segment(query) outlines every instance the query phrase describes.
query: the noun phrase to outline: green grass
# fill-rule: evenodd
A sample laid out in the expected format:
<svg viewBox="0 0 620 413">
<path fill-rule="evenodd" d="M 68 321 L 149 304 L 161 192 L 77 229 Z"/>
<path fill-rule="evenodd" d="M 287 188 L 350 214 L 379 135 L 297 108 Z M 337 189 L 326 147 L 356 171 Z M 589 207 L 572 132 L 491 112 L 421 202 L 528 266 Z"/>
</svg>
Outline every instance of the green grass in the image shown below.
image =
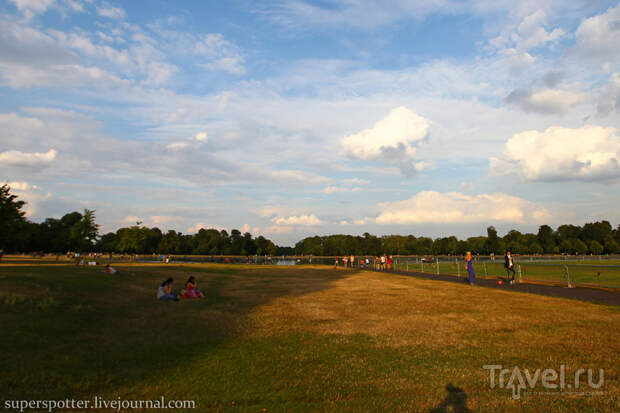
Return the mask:
<svg viewBox="0 0 620 413">
<path fill-rule="evenodd" d="M 441 411 L 446 402 L 456 411 L 465 406 L 473 411 L 611 411 L 618 408 L 618 369 L 620 310 L 614 307 L 416 279 L 394 275 L 337 270 L 321 267 L 289 267 L 214 265 L 140 265 L 121 267 L 133 276 L 107 276 L 94 268 L 56 265 L 0 266 L 0 325 L 3 331 L 0 350 L 3 354 L 2 400 L 83 398 L 136 399 L 194 399 L 200 411 L 246 412 L 273 411 Z M 605 368 L 605 395 L 593 397 L 539 396 L 512 401 L 506 389 L 490 389 L 484 363 L 533 368 L 588 367 Z M 177 288 L 190 275 L 196 276 L 206 297 L 203 301 L 159 302 L 154 298 L 158 284 L 170 275 L 175 279 Z"/>
<path fill-rule="evenodd" d="M 571 283 L 579 283 L 607 287 L 620 288 L 620 265 L 612 262 L 594 260 L 592 261 L 564 261 L 544 263 L 528 262 L 520 262 L 523 280 L 544 280 L 565 283 L 567 280 L 564 265 L 568 267 Z M 500 277 L 506 277 L 506 271 L 502 262 L 493 263 L 476 262 L 474 266 L 477 276 Z M 437 268 L 434 263 L 427 263 L 423 264 L 411 262 L 407 265 L 399 262 L 394 268 L 399 270 L 422 271 L 436 274 Z M 467 272 L 461 259 L 459 268 L 455 262 L 439 262 L 439 272 L 445 274 L 456 274 L 465 277 Z"/>
</svg>

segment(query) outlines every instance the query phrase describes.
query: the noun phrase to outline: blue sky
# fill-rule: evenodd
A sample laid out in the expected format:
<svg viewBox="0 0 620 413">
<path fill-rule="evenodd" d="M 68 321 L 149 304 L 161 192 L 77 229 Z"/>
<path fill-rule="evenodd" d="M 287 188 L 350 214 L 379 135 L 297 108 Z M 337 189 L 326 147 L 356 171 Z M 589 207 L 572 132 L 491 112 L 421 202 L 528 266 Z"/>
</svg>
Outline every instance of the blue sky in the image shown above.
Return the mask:
<svg viewBox="0 0 620 413">
<path fill-rule="evenodd" d="M 235 228 L 264 235 L 286 246 L 308 235 L 341 233 L 412 234 L 436 237 L 455 234 L 462 237 L 482 234 L 491 223 L 501 230 L 535 231 L 540 224 L 582 223 L 604 218 L 620 224 L 620 6 L 617 1 L 398 0 L 387 3 L 380 1 L 236 1 L 120 2 L 93 0 L 0 0 L 0 178 L 27 202 L 29 218 L 35 221 L 84 208 L 94 209 L 104 233 L 142 220 L 146 225 L 192 233 L 202 227 Z"/>
</svg>

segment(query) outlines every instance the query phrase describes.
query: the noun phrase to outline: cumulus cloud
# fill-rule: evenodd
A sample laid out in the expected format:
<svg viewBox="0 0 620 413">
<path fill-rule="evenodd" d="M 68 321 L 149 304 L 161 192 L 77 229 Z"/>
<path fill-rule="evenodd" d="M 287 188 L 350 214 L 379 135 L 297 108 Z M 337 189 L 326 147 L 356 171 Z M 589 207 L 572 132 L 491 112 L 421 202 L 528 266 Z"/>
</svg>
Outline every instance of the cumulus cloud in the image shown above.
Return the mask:
<svg viewBox="0 0 620 413">
<path fill-rule="evenodd" d="M 612 75 L 611 81 L 601 89 L 598 98 L 597 109 L 597 113 L 602 116 L 606 116 L 616 112 L 620 112 L 620 72 L 617 72 Z"/>
<path fill-rule="evenodd" d="M 519 25 L 516 32 L 512 37 L 513 41 L 515 41 L 517 50 L 527 50 L 547 43 L 556 41 L 562 37 L 565 34 L 563 30 L 558 28 L 548 31 L 545 28 L 547 18 L 546 13 L 542 10 L 538 10 L 533 13 L 525 17 Z"/>
<path fill-rule="evenodd" d="M 321 225 L 323 222 L 314 214 L 310 214 L 308 215 L 304 215 L 284 217 L 273 217 L 272 222 L 278 225 L 284 225 L 307 226 L 314 226 Z"/>
<path fill-rule="evenodd" d="M 206 132 L 200 132 L 195 135 L 195 139 L 200 142 L 205 142 L 208 140 L 208 136 Z"/>
<path fill-rule="evenodd" d="M 550 127 L 543 132 L 532 130 L 516 134 L 506 142 L 502 158 L 490 158 L 490 167 L 492 174 L 499 175 L 510 173 L 516 173 L 529 180 L 551 181 L 574 180 L 590 181 L 617 178 L 620 174 L 620 139 L 615 128 L 589 125 L 581 128 L 568 128 L 557 126 Z"/>
<path fill-rule="evenodd" d="M 582 101 L 582 97 L 578 94 L 564 90 L 557 90 L 549 88 L 536 89 L 538 90 L 520 89 L 515 89 L 505 98 L 505 102 L 515 106 L 526 112 L 535 112 L 547 114 L 566 113 L 574 106 Z"/>
<path fill-rule="evenodd" d="M 346 155 L 353 159 L 368 160 L 381 160 L 387 163 L 397 163 L 405 174 L 411 175 L 416 171 L 424 168 L 425 164 L 415 162 L 414 158 L 419 144 L 427 136 L 430 125 L 429 120 L 414 113 L 406 107 L 401 106 L 393 109 L 387 117 L 375 123 L 372 128 L 366 129 L 354 134 L 341 137 L 341 145 Z"/>
<path fill-rule="evenodd" d="M 442 193 L 434 191 L 423 191 L 406 200 L 383 203 L 379 204 L 380 213 L 376 219 L 377 224 L 471 223 L 484 222 L 523 222 L 540 221 L 549 217 L 548 211 L 543 207 L 521 198 L 500 193 L 483 194 L 472 196 L 457 192 Z"/>
<path fill-rule="evenodd" d="M 57 150 L 51 149 L 44 153 L 35 152 L 31 153 L 23 152 L 15 150 L 11 150 L 0 153 L 0 164 L 11 166 L 28 166 L 32 167 L 48 165 L 56 158 Z"/>
<path fill-rule="evenodd" d="M 576 55 L 581 58 L 591 59 L 600 63 L 607 63 L 616 62 L 620 55 L 620 49 L 618 46 L 620 43 L 620 5 L 609 9 L 605 12 L 587 19 L 581 23 L 575 33 L 576 43 L 570 53 Z"/>
<path fill-rule="evenodd" d="M 36 185 L 23 181 L 18 181 L 14 182 L 6 182 L 11 189 L 11 192 L 16 195 L 22 200 L 26 200 L 26 205 L 24 206 L 24 210 L 27 216 L 32 217 L 32 215 L 36 213 L 40 203 L 47 200 L 51 199 L 52 195 Z"/>
</svg>

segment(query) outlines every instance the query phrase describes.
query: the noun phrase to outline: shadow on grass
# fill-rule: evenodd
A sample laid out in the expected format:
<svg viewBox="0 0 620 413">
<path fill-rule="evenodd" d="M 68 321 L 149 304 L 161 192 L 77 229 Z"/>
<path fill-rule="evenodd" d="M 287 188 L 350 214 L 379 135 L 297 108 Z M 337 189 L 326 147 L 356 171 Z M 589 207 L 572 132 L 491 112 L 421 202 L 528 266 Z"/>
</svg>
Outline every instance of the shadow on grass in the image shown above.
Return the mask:
<svg viewBox="0 0 620 413">
<path fill-rule="evenodd" d="M 448 394 L 439 406 L 431 410 L 430 413 L 446 413 L 450 412 L 455 413 L 469 413 L 471 412 L 467 406 L 467 394 L 459 387 L 455 387 L 450 382 L 446 387 Z"/>
<path fill-rule="evenodd" d="M 187 398 L 187 385 L 176 389 L 173 384 L 196 379 L 192 374 L 196 365 L 204 362 L 210 352 L 236 345 L 237 337 L 241 337 L 247 327 L 247 315 L 256 308 L 282 296 L 304 295 L 329 288 L 333 281 L 353 275 L 354 271 L 305 268 L 234 268 L 230 266 L 197 267 L 176 265 L 172 267 L 158 266 L 128 267 L 135 276 L 123 277 L 102 274 L 98 269 L 81 267 L 27 266 L 0 269 L 0 291 L 26 298 L 22 300 L 0 300 L 0 321 L 5 337 L 0 343 L 0 352 L 5 363 L 0 383 L 5 399 L 51 399 L 107 397 L 146 398 L 156 396 Z M 175 302 L 158 302 L 155 297 L 158 285 L 169 276 L 174 278 L 177 292 L 189 275 L 197 276 L 206 299 Z M 222 371 L 238 361 L 251 364 L 252 350 L 241 345 L 228 361 L 222 359 Z"/>
</svg>

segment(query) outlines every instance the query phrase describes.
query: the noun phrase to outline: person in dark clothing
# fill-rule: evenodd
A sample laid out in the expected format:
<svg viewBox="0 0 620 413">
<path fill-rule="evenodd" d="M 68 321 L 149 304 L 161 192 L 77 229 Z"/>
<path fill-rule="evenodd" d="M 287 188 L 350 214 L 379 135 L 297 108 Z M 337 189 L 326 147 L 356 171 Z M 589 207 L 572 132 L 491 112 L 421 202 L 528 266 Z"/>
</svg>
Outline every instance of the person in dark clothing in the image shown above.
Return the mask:
<svg viewBox="0 0 620 413">
<path fill-rule="evenodd" d="M 511 251 L 507 251 L 505 255 L 505 263 L 504 265 L 506 269 L 509 283 L 514 284 L 515 275 L 514 264 L 513 259 L 511 255 Z M 511 278 L 511 274 L 512 272 L 512 276 Z"/>
</svg>

